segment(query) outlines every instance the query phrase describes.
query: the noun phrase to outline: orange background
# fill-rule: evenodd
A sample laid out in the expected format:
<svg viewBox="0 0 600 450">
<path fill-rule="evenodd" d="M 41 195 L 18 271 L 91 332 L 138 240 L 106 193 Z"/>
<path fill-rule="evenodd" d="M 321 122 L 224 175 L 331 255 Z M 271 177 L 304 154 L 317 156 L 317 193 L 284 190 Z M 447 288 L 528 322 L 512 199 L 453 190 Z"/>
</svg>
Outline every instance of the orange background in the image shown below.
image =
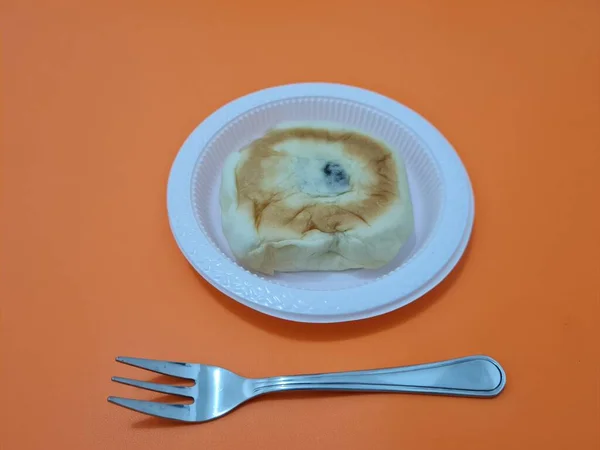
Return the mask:
<svg viewBox="0 0 600 450">
<path fill-rule="evenodd" d="M 383 1 L 379 0 L 227 1 L 212 5 L 207 1 L 0 1 L 2 39 L 1 282 L 0 448 L 4 450 L 47 449 L 339 449 L 598 449 L 600 445 L 599 265 L 598 176 L 600 148 L 600 4 L 597 0 L 484 2 L 477 0 Z M 394 98 L 423 114 L 449 138 L 463 159 L 473 180 L 477 208 L 473 240 L 461 264 L 435 292 L 401 310 L 368 321 L 324 326 L 290 323 L 256 313 L 217 293 L 189 267 L 170 234 L 164 201 L 169 168 L 182 141 L 202 119 L 227 101 L 260 88 L 297 81 L 331 81 L 363 86 Z M 506 367 L 509 385 L 501 396 L 491 401 L 403 395 L 289 395 L 259 399 L 212 423 L 184 426 L 137 414 L 106 403 L 106 395 L 156 397 L 109 381 L 112 374 L 150 379 L 153 375 L 114 363 L 116 354 L 212 363 L 252 376 L 382 367 L 438 360 L 476 353 L 490 354 Z"/>
</svg>

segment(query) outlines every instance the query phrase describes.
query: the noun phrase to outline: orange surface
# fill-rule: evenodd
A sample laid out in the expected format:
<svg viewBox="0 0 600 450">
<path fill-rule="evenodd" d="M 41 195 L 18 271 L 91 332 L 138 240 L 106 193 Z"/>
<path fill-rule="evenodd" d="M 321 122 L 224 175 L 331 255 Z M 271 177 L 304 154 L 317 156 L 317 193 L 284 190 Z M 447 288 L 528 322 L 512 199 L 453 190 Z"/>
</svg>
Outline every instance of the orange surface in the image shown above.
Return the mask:
<svg viewBox="0 0 600 450">
<path fill-rule="evenodd" d="M 599 261 L 598 172 L 600 165 L 600 4 L 597 0 L 500 2 L 304 0 L 300 2 L 260 0 L 253 3 L 193 1 L 0 1 L 2 39 L 2 121 L 0 243 L 1 372 L 0 377 L 0 446 L 1 450 L 52 449 L 365 449 L 600 449 Z M 452 141 L 471 174 L 477 201 L 474 236 L 463 261 L 442 286 L 407 308 L 366 322 L 322 326 L 288 323 L 251 311 L 213 290 L 188 265 L 171 238 L 165 207 L 166 177 L 180 144 L 200 121 L 224 102 L 260 88 L 297 81 L 334 81 L 366 87 L 395 98 L 423 114 Z M 218 364 L 254 376 L 379 367 L 437 360 L 482 352 L 497 358 L 509 373 L 507 390 L 492 401 L 399 395 L 290 395 L 260 399 L 213 423 L 184 426 L 143 416 L 106 403 L 106 395 L 155 397 L 109 381 L 111 375 L 153 378 L 149 374 L 116 364 L 112 359 L 119 354 Z"/>
</svg>

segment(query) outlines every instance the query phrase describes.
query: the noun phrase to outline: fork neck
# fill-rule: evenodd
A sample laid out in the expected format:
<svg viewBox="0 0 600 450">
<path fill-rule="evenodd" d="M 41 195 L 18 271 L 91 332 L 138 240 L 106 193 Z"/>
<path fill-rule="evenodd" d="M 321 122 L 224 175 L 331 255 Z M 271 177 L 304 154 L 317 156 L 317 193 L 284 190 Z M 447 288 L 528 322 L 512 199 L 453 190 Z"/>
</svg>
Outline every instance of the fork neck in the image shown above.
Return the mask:
<svg viewBox="0 0 600 450">
<path fill-rule="evenodd" d="M 306 380 L 307 377 L 295 376 L 280 376 L 278 377 L 274 377 L 258 379 L 254 379 L 251 386 L 252 392 L 251 396 L 257 396 L 270 393 L 277 392 L 295 390 L 309 390 L 314 389 L 314 380 Z"/>
</svg>

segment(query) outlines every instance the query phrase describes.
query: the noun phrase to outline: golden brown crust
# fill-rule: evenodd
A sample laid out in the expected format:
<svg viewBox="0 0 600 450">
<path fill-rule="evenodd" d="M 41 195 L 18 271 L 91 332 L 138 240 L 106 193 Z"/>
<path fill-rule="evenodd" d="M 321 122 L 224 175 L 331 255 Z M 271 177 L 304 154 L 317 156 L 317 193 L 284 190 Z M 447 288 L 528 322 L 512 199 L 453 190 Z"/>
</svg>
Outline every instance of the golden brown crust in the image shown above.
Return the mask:
<svg viewBox="0 0 600 450">
<path fill-rule="evenodd" d="M 359 224 L 367 224 L 385 212 L 399 196 L 397 168 L 391 153 L 384 145 L 369 137 L 355 132 L 300 127 L 270 131 L 267 135 L 251 143 L 247 149 L 247 157 L 237 169 L 236 178 L 239 206 L 251 205 L 254 216 L 254 223 L 257 231 L 263 226 L 288 229 L 302 235 L 312 230 L 330 233 L 347 231 Z M 372 175 L 373 182 L 364 188 L 364 195 L 362 200 L 345 201 L 338 205 L 313 199 L 307 204 L 297 207 L 286 203 L 286 195 L 269 187 L 265 188 L 263 181 L 268 177 L 269 168 L 275 166 L 286 153 L 274 150 L 276 146 L 292 139 L 317 141 L 342 144 L 343 150 L 350 158 L 363 164 L 366 171 Z"/>
</svg>

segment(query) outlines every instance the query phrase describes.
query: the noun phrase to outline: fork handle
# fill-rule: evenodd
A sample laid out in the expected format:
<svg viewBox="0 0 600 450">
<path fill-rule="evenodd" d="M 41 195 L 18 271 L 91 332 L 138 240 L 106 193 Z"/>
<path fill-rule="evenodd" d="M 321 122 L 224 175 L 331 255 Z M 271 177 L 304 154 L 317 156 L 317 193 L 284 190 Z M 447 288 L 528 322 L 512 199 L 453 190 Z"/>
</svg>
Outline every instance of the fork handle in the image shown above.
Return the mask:
<svg viewBox="0 0 600 450">
<path fill-rule="evenodd" d="M 433 394 L 472 397 L 494 397 L 502 391 L 506 382 L 505 373 L 499 363 L 487 356 L 472 356 L 434 363 L 383 369 L 322 374 L 276 377 L 253 380 L 253 395 L 260 395 L 273 392 L 295 390 L 339 391 L 389 392 Z"/>
</svg>

